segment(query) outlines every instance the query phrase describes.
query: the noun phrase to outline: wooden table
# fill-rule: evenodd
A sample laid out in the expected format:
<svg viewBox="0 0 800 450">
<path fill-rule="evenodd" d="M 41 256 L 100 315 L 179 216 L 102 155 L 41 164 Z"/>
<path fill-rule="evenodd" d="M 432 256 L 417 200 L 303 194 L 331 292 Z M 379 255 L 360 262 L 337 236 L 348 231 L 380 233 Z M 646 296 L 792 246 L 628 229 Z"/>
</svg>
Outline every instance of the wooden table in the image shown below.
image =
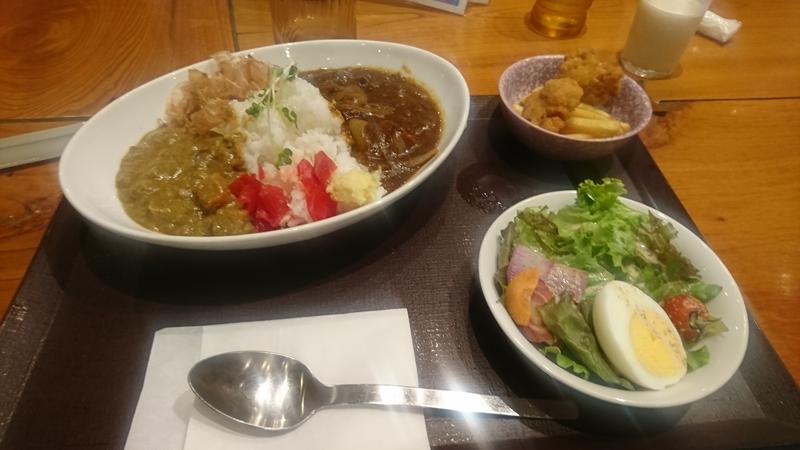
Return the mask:
<svg viewBox="0 0 800 450">
<path fill-rule="evenodd" d="M 800 46 L 794 33 L 800 28 L 800 1 L 751 2 L 744 0 L 716 0 L 712 8 L 721 15 L 740 19 L 745 23 L 733 41 L 723 46 L 702 37 L 694 37 L 682 61 L 683 71 L 677 78 L 645 84 L 659 112 L 642 137 L 660 167 L 708 241 L 736 277 L 762 327 L 796 380 L 800 380 L 800 253 Z M 273 42 L 267 0 L 144 0 L 129 3 L 106 0 L 60 0 L 56 2 L 29 2 L 9 0 L 0 3 L 0 137 L 86 120 L 115 97 L 156 76 L 204 58 L 216 51 L 253 48 Z M 636 6 L 636 1 L 595 0 L 585 33 L 576 39 L 555 41 L 538 36 L 524 27 L 523 18 L 532 0 L 492 0 L 489 6 L 472 5 L 463 17 L 389 0 L 358 1 L 358 33 L 361 38 L 397 41 L 431 50 L 454 62 L 463 73 L 473 94 L 497 94 L 497 79 L 505 67 L 523 57 L 589 47 L 611 54 L 621 49 Z M 56 161 L 0 172 L 0 314 L 6 310 L 60 198 Z"/>
</svg>

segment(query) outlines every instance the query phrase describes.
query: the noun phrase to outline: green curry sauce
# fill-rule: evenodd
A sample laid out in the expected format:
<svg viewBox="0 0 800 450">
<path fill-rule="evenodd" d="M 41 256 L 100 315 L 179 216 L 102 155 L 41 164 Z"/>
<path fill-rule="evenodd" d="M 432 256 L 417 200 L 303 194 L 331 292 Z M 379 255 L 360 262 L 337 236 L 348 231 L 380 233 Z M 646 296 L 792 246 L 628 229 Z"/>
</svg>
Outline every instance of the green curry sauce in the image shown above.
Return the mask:
<svg viewBox="0 0 800 450">
<path fill-rule="evenodd" d="M 127 214 L 140 225 L 155 231 L 173 235 L 196 236 L 212 236 L 251 233 L 255 231 L 245 210 L 238 204 L 227 187 L 245 170 L 239 147 L 242 139 L 235 137 L 209 136 L 199 137 L 179 128 L 164 125 L 150 132 L 137 144 L 131 148 L 122 160 L 116 180 L 118 196 Z"/>
</svg>

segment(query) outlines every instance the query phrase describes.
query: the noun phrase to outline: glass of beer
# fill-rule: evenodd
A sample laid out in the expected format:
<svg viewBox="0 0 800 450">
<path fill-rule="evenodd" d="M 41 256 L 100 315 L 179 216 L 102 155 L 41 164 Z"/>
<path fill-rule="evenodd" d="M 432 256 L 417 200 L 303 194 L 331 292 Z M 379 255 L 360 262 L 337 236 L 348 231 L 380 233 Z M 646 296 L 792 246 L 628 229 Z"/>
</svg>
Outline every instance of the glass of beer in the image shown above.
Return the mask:
<svg viewBox="0 0 800 450">
<path fill-rule="evenodd" d="M 274 39 L 276 43 L 280 43 L 319 39 L 356 38 L 355 0 L 271 0 L 271 9 Z"/>
<path fill-rule="evenodd" d="M 582 31 L 585 25 L 587 14 L 593 0 L 536 0 L 531 11 L 526 17 L 527 26 L 536 32 L 550 38 L 568 38 L 576 36 Z"/>
<path fill-rule="evenodd" d="M 667 78 L 676 72 L 680 60 L 712 0 L 640 0 L 625 46 L 620 55 L 620 63 L 625 70 L 639 77 L 648 79 Z"/>
</svg>

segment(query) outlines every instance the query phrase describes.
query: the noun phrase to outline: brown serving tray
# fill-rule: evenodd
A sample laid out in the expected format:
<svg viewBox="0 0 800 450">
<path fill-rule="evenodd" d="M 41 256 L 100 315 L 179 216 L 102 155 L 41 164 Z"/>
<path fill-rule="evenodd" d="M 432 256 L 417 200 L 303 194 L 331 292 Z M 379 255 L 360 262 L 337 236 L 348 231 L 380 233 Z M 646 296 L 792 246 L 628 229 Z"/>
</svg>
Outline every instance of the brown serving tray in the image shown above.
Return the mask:
<svg viewBox="0 0 800 450">
<path fill-rule="evenodd" d="M 540 159 L 525 151 L 511 136 L 499 114 L 497 97 L 473 97 L 468 128 L 455 151 L 431 179 L 386 212 L 321 239 L 271 249 L 231 252 L 193 252 L 163 248 L 121 239 L 86 224 L 66 201 L 60 205 L 0 330 L 0 449 L 123 448 L 140 391 L 154 333 L 159 328 L 270 319 L 403 307 L 409 312 L 421 387 L 457 386 L 477 392 L 528 397 L 571 397 L 580 403 L 582 419 L 576 422 L 526 421 L 482 417 L 473 421 L 453 414 L 425 413 L 429 437 L 433 448 L 723 448 L 792 447 L 800 445 L 800 393 L 753 319 L 746 359 L 735 377 L 719 391 L 689 407 L 655 411 L 614 407 L 585 398 L 545 378 L 518 355 L 492 319 L 476 281 L 478 247 L 486 230 L 500 211 L 520 200 L 542 192 L 572 188 L 584 178 L 618 177 L 624 179 L 632 197 L 665 212 L 690 228 L 696 228 L 640 141 L 636 140 L 613 157 L 587 163 L 564 163 Z"/>
</svg>

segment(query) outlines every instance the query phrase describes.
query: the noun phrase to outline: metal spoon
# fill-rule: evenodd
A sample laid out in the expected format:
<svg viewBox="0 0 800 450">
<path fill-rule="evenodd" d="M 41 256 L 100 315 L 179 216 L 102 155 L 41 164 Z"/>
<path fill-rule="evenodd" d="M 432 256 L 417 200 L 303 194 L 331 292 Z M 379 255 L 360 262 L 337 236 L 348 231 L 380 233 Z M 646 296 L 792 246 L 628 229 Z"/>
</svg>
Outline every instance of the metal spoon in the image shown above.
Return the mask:
<svg viewBox="0 0 800 450">
<path fill-rule="evenodd" d="M 298 360 L 274 353 L 249 351 L 220 354 L 195 363 L 188 376 L 189 385 L 198 398 L 215 411 L 237 422 L 270 431 L 286 430 L 299 426 L 321 408 L 343 405 L 372 405 L 405 406 L 536 419 L 577 419 L 577 408 L 572 402 L 561 400 L 529 400 L 452 391 L 383 385 L 326 385 L 316 379 L 308 368 Z"/>
</svg>

